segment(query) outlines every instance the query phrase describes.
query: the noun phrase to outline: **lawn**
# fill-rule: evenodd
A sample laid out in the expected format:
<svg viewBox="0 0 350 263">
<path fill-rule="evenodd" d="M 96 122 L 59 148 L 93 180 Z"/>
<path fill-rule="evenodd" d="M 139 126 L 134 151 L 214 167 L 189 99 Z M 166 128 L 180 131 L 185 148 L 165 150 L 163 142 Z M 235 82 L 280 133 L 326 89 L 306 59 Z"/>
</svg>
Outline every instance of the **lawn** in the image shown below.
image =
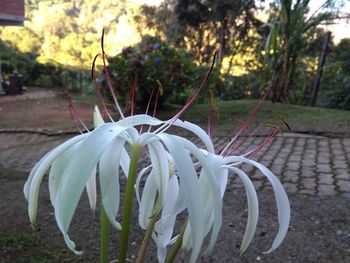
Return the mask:
<svg viewBox="0 0 350 263">
<path fill-rule="evenodd" d="M 284 118 L 291 128 L 291 132 L 321 133 L 332 134 L 349 135 L 350 125 L 350 111 L 344 111 L 324 108 L 275 103 L 266 100 L 259 109 L 254 120 L 257 123 L 276 123 L 278 120 L 277 113 Z M 56 97 L 19 101 L 1 101 L 0 112 L 0 129 L 41 129 L 53 131 L 74 129 L 74 123 L 69 113 L 67 101 L 62 97 Z M 218 113 L 219 119 L 215 121 L 215 127 L 224 125 L 229 128 L 235 127 L 246 121 L 250 113 L 258 102 L 257 100 L 236 100 L 232 101 L 223 101 L 218 103 Z M 204 126 L 207 122 L 208 117 L 208 104 L 194 104 L 187 110 L 181 118 Z M 75 107 L 81 119 L 91 127 L 92 110 L 96 99 L 75 96 Z M 172 105 L 158 111 L 157 117 L 164 119 L 168 118 L 174 115 L 182 107 Z"/>
<path fill-rule="evenodd" d="M 283 118 L 289 125 L 292 132 L 322 133 L 349 134 L 350 126 L 350 111 L 345 111 L 325 108 L 304 106 L 278 103 L 273 103 L 269 101 L 265 101 L 259 109 L 254 120 L 255 122 L 260 123 L 266 122 L 271 123 L 278 121 L 277 114 L 283 117 Z M 236 126 L 246 120 L 259 101 L 255 100 L 234 100 L 232 101 L 223 101 L 218 103 L 218 111 L 219 119 L 215 122 L 222 124 Z M 208 119 L 208 104 L 195 104 L 190 107 L 189 110 L 184 113 L 182 119 L 198 123 L 205 124 Z M 175 112 L 175 110 L 162 112 L 160 116 L 168 117 Z"/>
</svg>

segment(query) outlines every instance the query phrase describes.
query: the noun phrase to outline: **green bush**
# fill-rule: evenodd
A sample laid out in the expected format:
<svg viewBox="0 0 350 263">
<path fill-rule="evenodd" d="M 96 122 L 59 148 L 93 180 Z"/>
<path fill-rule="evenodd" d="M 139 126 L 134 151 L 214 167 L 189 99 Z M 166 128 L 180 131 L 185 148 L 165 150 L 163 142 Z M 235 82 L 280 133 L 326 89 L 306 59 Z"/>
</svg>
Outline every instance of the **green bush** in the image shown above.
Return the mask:
<svg viewBox="0 0 350 263">
<path fill-rule="evenodd" d="M 36 61 L 36 55 L 32 54 L 22 53 L 13 47 L 5 43 L 0 41 L 1 57 L 1 65 L 2 73 L 5 77 L 12 73 L 15 69 L 23 76 L 24 86 L 36 86 L 48 88 L 55 87 L 67 87 L 71 92 L 82 91 L 83 86 L 87 85 L 87 80 L 91 83 L 90 74 L 88 71 L 79 69 L 70 69 L 58 64 L 48 63 L 43 64 Z"/>
<path fill-rule="evenodd" d="M 320 97 L 320 104 L 323 106 L 345 110 L 350 110 L 350 76 L 339 76 L 334 78 L 326 80 L 324 84 L 327 84 L 328 88 Z"/>
<path fill-rule="evenodd" d="M 153 89 L 160 85 L 162 86 L 163 94 L 159 99 L 160 106 L 166 101 L 173 103 L 181 104 L 186 101 L 190 92 L 192 85 L 197 84 L 196 87 L 200 84 L 204 77 L 208 68 L 199 66 L 194 63 L 192 55 L 185 50 L 172 48 L 159 40 L 159 39 L 147 36 L 143 38 L 142 42 L 133 47 L 125 48 L 122 53 L 114 57 L 109 60 L 109 73 L 110 71 L 113 86 L 117 88 L 117 96 L 127 103 L 129 99 L 130 90 L 133 86 L 135 76 L 137 76 L 137 84 L 135 94 L 135 101 L 137 106 L 144 108 L 147 104 Z M 216 74 L 214 71 L 207 84 L 206 89 L 213 89 L 219 84 L 215 79 Z"/>
</svg>

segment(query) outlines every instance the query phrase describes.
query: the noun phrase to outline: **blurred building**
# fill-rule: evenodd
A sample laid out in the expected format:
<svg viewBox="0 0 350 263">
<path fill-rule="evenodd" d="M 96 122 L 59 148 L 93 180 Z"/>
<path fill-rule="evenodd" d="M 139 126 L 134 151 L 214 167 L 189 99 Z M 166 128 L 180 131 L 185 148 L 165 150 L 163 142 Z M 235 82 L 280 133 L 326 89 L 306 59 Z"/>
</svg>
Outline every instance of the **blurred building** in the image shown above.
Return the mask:
<svg viewBox="0 0 350 263">
<path fill-rule="evenodd" d="M 25 17 L 25 11 L 24 0 L 0 0 L 0 26 L 23 26 L 24 21 Z M 1 67 L 1 49 L 0 52 L 0 95 L 6 94 L 5 93 L 2 83 L 3 81 Z"/>
<path fill-rule="evenodd" d="M 25 18 L 24 13 L 24 0 L 0 0 L 0 26 L 5 26 L 9 25 L 22 26 Z"/>
</svg>

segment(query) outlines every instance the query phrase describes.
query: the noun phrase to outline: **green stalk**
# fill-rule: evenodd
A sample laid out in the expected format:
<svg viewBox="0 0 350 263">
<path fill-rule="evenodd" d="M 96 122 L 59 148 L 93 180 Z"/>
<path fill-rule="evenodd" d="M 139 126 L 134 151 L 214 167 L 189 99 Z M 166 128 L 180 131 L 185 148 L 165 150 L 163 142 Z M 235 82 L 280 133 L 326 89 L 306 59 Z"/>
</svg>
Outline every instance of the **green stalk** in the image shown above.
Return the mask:
<svg viewBox="0 0 350 263">
<path fill-rule="evenodd" d="M 147 250 L 148 244 L 153 232 L 156 221 L 157 223 L 158 218 L 158 214 L 152 216 L 145 233 L 144 239 L 143 240 L 136 260 L 135 263 L 144 263 Z"/>
<path fill-rule="evenodd" d="M 133 196 L 134 186 L 136 177 L 137 167 L 138 158 L 141 150 L 141 145 L 136 144 L 132 146 L 130 163 L 126 188 L 124 203 L 124 206 L 122 222 L 122 227 L 120 239 L 119 254 L 119 263 L 125 263 L 126 261 L 127 250 L 128 246 L 129 230 L 130 225 L 132 208 Z"/>
<path fill-rule="evenodd" d="M 174 245 L 171 249 L 168 256 L 167 257 L 165 261 L 165 263 L 172 263 L 175 259 L 175 258 L 178 253 L 180 249 L 182 244 L 183 238 L 188 221 L 188 219 L 186 219 L 186 221 L 182 227 L 181 232 L 180 232 L 178 237 Z"/>
<path fill-rule="evenodd" d="M 109 242 L 109 221 L 103 206 L 102 202 L 101 201 L 100 218 L 100 263 L 107 263 L 109 262 L 108 258 Z"/>
</svg>

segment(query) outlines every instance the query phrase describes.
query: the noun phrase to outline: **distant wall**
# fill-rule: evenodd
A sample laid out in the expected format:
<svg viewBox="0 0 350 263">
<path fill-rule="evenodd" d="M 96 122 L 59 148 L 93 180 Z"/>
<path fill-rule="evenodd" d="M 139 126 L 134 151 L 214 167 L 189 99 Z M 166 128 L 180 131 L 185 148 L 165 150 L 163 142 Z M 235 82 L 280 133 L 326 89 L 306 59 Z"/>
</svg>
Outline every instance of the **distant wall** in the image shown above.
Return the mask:
<svg viewBox="0 0 350 263">
<path fill-rule="evenodd" d="M 0 0 L 0 25 L 23 25 L 24 17 L 25 13 L 24 0 Z"/>
</svg>

